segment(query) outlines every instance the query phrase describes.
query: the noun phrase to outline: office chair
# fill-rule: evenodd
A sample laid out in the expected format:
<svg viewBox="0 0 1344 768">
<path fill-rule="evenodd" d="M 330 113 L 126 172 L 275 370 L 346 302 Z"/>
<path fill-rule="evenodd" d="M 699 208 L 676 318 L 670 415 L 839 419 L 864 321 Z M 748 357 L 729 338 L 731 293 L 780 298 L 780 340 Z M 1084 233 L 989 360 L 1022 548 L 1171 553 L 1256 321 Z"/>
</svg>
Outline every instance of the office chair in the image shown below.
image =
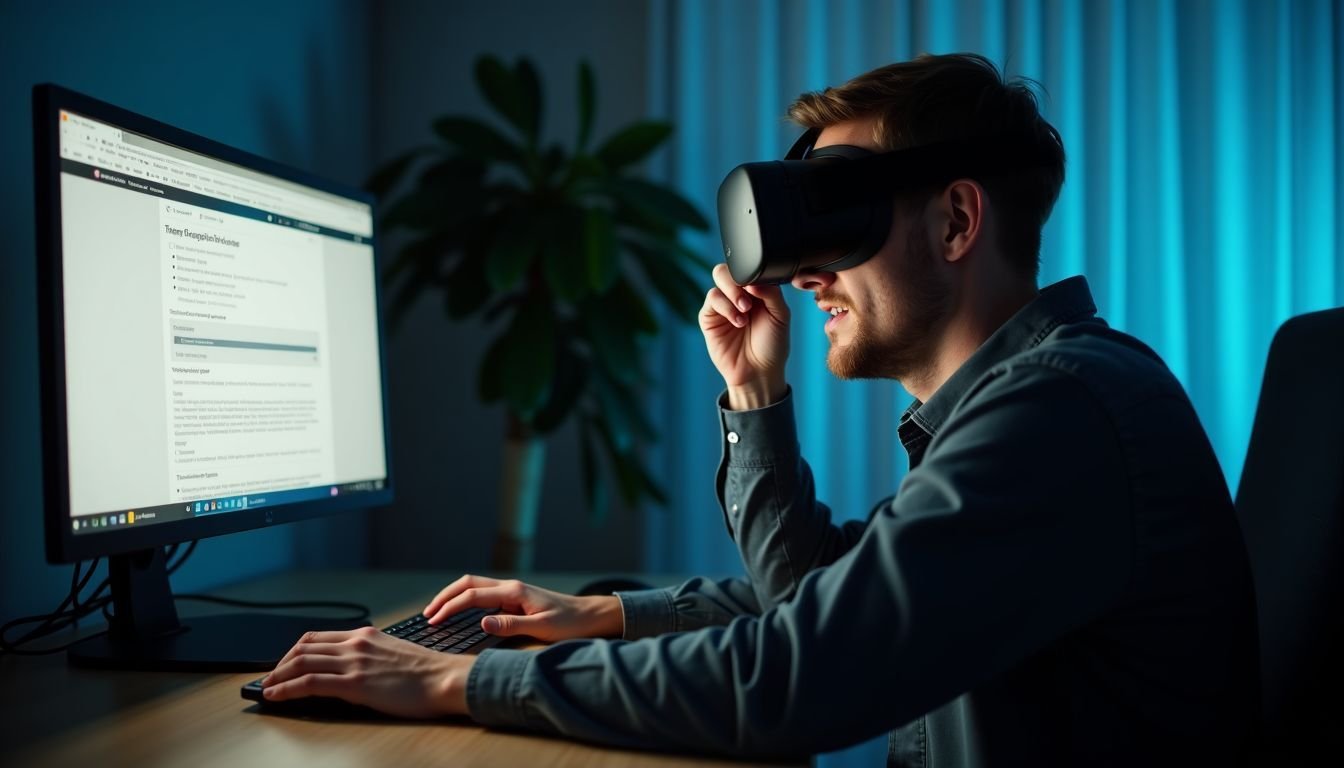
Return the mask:
<svg viewBox="0 0 1344 768">
<path fill-rule="evenodd" d="M 1344 757 L 1344 307 L 1292 317 L 1279 328 L 1271 344 L 1248 451 L 1236 499 L 1237 512 L 1249 554 L 1257 596 L 1262 682 L 1262 739 L 1265 752 L 1276 756 L 1301 755 Z"/>
</svg>

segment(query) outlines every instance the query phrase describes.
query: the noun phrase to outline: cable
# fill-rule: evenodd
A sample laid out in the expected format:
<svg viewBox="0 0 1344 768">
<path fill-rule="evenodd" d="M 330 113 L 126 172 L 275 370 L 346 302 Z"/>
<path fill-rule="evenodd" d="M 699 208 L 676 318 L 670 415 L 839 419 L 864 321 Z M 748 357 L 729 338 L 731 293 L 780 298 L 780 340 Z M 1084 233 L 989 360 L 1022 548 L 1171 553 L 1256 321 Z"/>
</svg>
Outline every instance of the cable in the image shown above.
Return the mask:
<svg viewBox="0 0 1344 768">
<path fill-rule="evenodd" d="M 96 571 L 100 559 L 95 559 L 81 581 L 80 574 L 82 561 L 76 563 L 73 571 L 70 591 L 57 609 L 51 613 L 18 618 L 4 624 L 0 629 L 0 655 L 11 653 L 18 655 L 34 655 L 34 652 L 21 651 L 20 646 L 50 635 L 74 623 L 81 617 L 101 608 L 101 604 L 94 601 L 103 584 L 84 605 L 79 605 L 78 596 Z M 34 623 L 40 624 L 13 642 L 6 637 L 13 628 Z M 68 611 L 66 606 L 72 606 Z"/>
<path fill-rule="evenodd" d="M 56 646 L 33 649 L 23 647 L 70 627 L 77 628 L 79 620 L 95 612 L 101 612 L 110 623 L 115 616 L 111 609 L 113 596 L 101 596 L 110 587 L 110 577 L 104 578 L 87 598 L 81 601 L 80 594 L 94 575 L 101 559 L 96 557 L 81 576 L 84 561 L 76 561 L 72 574 L 70 591 L 58 607 L 51 613 L 17 618 L 0 626 L 0 655 L 35 656 L 58 653 L 87 638 L 81 638 Z M 172 595 L 174 600 L 207 602 L 233 606 L 270 609 L 317 608 L 334 608 L 354 611 L 357 615 L 346 620 L 361 621 L 370 617 L 370 609 L 362 604 L 340 601 L 253 601 L 194 594 Z M 171 576 L 192 556 L 199 540 L 191 540 L 178 557 L 179 544 L 170 545 L 165 551 L 166 573 Z M 7 639 L 11 630 L 29 624 L 40 625 L 14 640 Z M 88 637 L 105 634 L 105 630 Z"/>
<path fill-rule="evenodd" d="M 199 540 L 192 540 L 187 546 L 186 550 L 175 563 L 170 562 L 177 551 L 179 545 L 175 544 L 171 546 L 165 556 L 165 561 L 169 563 L 166 569 L 168 575 L 170 576 L 180 568 L 194 552 Z"/>
</svg>

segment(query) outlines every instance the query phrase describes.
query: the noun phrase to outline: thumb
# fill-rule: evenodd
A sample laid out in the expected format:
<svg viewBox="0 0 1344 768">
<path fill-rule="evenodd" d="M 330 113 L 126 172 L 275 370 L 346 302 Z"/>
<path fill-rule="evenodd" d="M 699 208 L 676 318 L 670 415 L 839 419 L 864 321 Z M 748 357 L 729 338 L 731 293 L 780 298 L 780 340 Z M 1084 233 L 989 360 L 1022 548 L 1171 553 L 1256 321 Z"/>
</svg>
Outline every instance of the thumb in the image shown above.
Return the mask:
<svg viewBox="0 0 1344 768">
<path fill-rule="evenodd" d="M 489 634 L 500 636 L 533 635 L 545 625 L 538 617 L 506 614 L 497 614 L 485 617 L 482 621 L 482 628 Z"/>
<path fill-rule="evenodd" d="M 748 285 L 743 290 L 760 300 L 770 314 L 776 318 L 787 319 L 789 314 L 789 309 L 783 295 L 781 285 Z"/>
</svg>

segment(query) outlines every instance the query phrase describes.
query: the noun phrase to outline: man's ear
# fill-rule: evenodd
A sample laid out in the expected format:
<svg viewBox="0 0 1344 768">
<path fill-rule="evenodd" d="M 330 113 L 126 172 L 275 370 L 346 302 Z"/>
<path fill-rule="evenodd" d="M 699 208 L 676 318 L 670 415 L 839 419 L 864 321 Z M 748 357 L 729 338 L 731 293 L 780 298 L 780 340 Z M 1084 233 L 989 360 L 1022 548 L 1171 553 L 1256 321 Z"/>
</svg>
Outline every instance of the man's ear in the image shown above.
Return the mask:
<svg viewBox="0 0 1344 768">
<path fill-rule="evenodd" d="M 943 258 L 949 262 L 959 261 L 976 246 L 986 225 L 988 197 L 980 183 L 967 179 L 960 179 L 948 185 L 937 201 L 942 223 L 940 237 Z"/>
</svg>

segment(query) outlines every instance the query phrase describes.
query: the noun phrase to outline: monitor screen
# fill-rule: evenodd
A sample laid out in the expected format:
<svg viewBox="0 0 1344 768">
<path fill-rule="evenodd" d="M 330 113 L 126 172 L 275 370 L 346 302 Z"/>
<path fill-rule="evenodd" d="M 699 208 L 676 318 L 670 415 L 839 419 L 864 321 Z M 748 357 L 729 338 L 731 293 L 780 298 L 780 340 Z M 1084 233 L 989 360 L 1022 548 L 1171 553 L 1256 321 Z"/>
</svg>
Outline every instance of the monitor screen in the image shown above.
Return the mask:
<svg viewBox="0 0 1344 768">
<path fill-rule="evenodd" d="M 41 85 L 33 93 L 41 391 L 47 555 L 53 563 L 107 556 L 112 609 L 107 629 L 70 647 L 71 663 L 90 666 L 165 669 L 259 669 L 273 664 L 304 630 L 348 628 L 361 620 L 260 614 L 178 617 L 170 587 L 164 546 L 391 501 L 374 202 L 371 196 L 53 85 Z"/>
<path fill-rule="evenodd" d="M 47 453 L 48 472 L 59 474 L 48 486 L 48 559 L 64 561 L 241 530 L 390 498 L 372 198 L 60 89 L 49 89 L 34 116 L 39 135 L 38 174 L 51 176 L 39 202 L 40 270 L 45 276 L 44 396 L 56 399 L 43 426 L 57 438 Z"/>
</svg>

